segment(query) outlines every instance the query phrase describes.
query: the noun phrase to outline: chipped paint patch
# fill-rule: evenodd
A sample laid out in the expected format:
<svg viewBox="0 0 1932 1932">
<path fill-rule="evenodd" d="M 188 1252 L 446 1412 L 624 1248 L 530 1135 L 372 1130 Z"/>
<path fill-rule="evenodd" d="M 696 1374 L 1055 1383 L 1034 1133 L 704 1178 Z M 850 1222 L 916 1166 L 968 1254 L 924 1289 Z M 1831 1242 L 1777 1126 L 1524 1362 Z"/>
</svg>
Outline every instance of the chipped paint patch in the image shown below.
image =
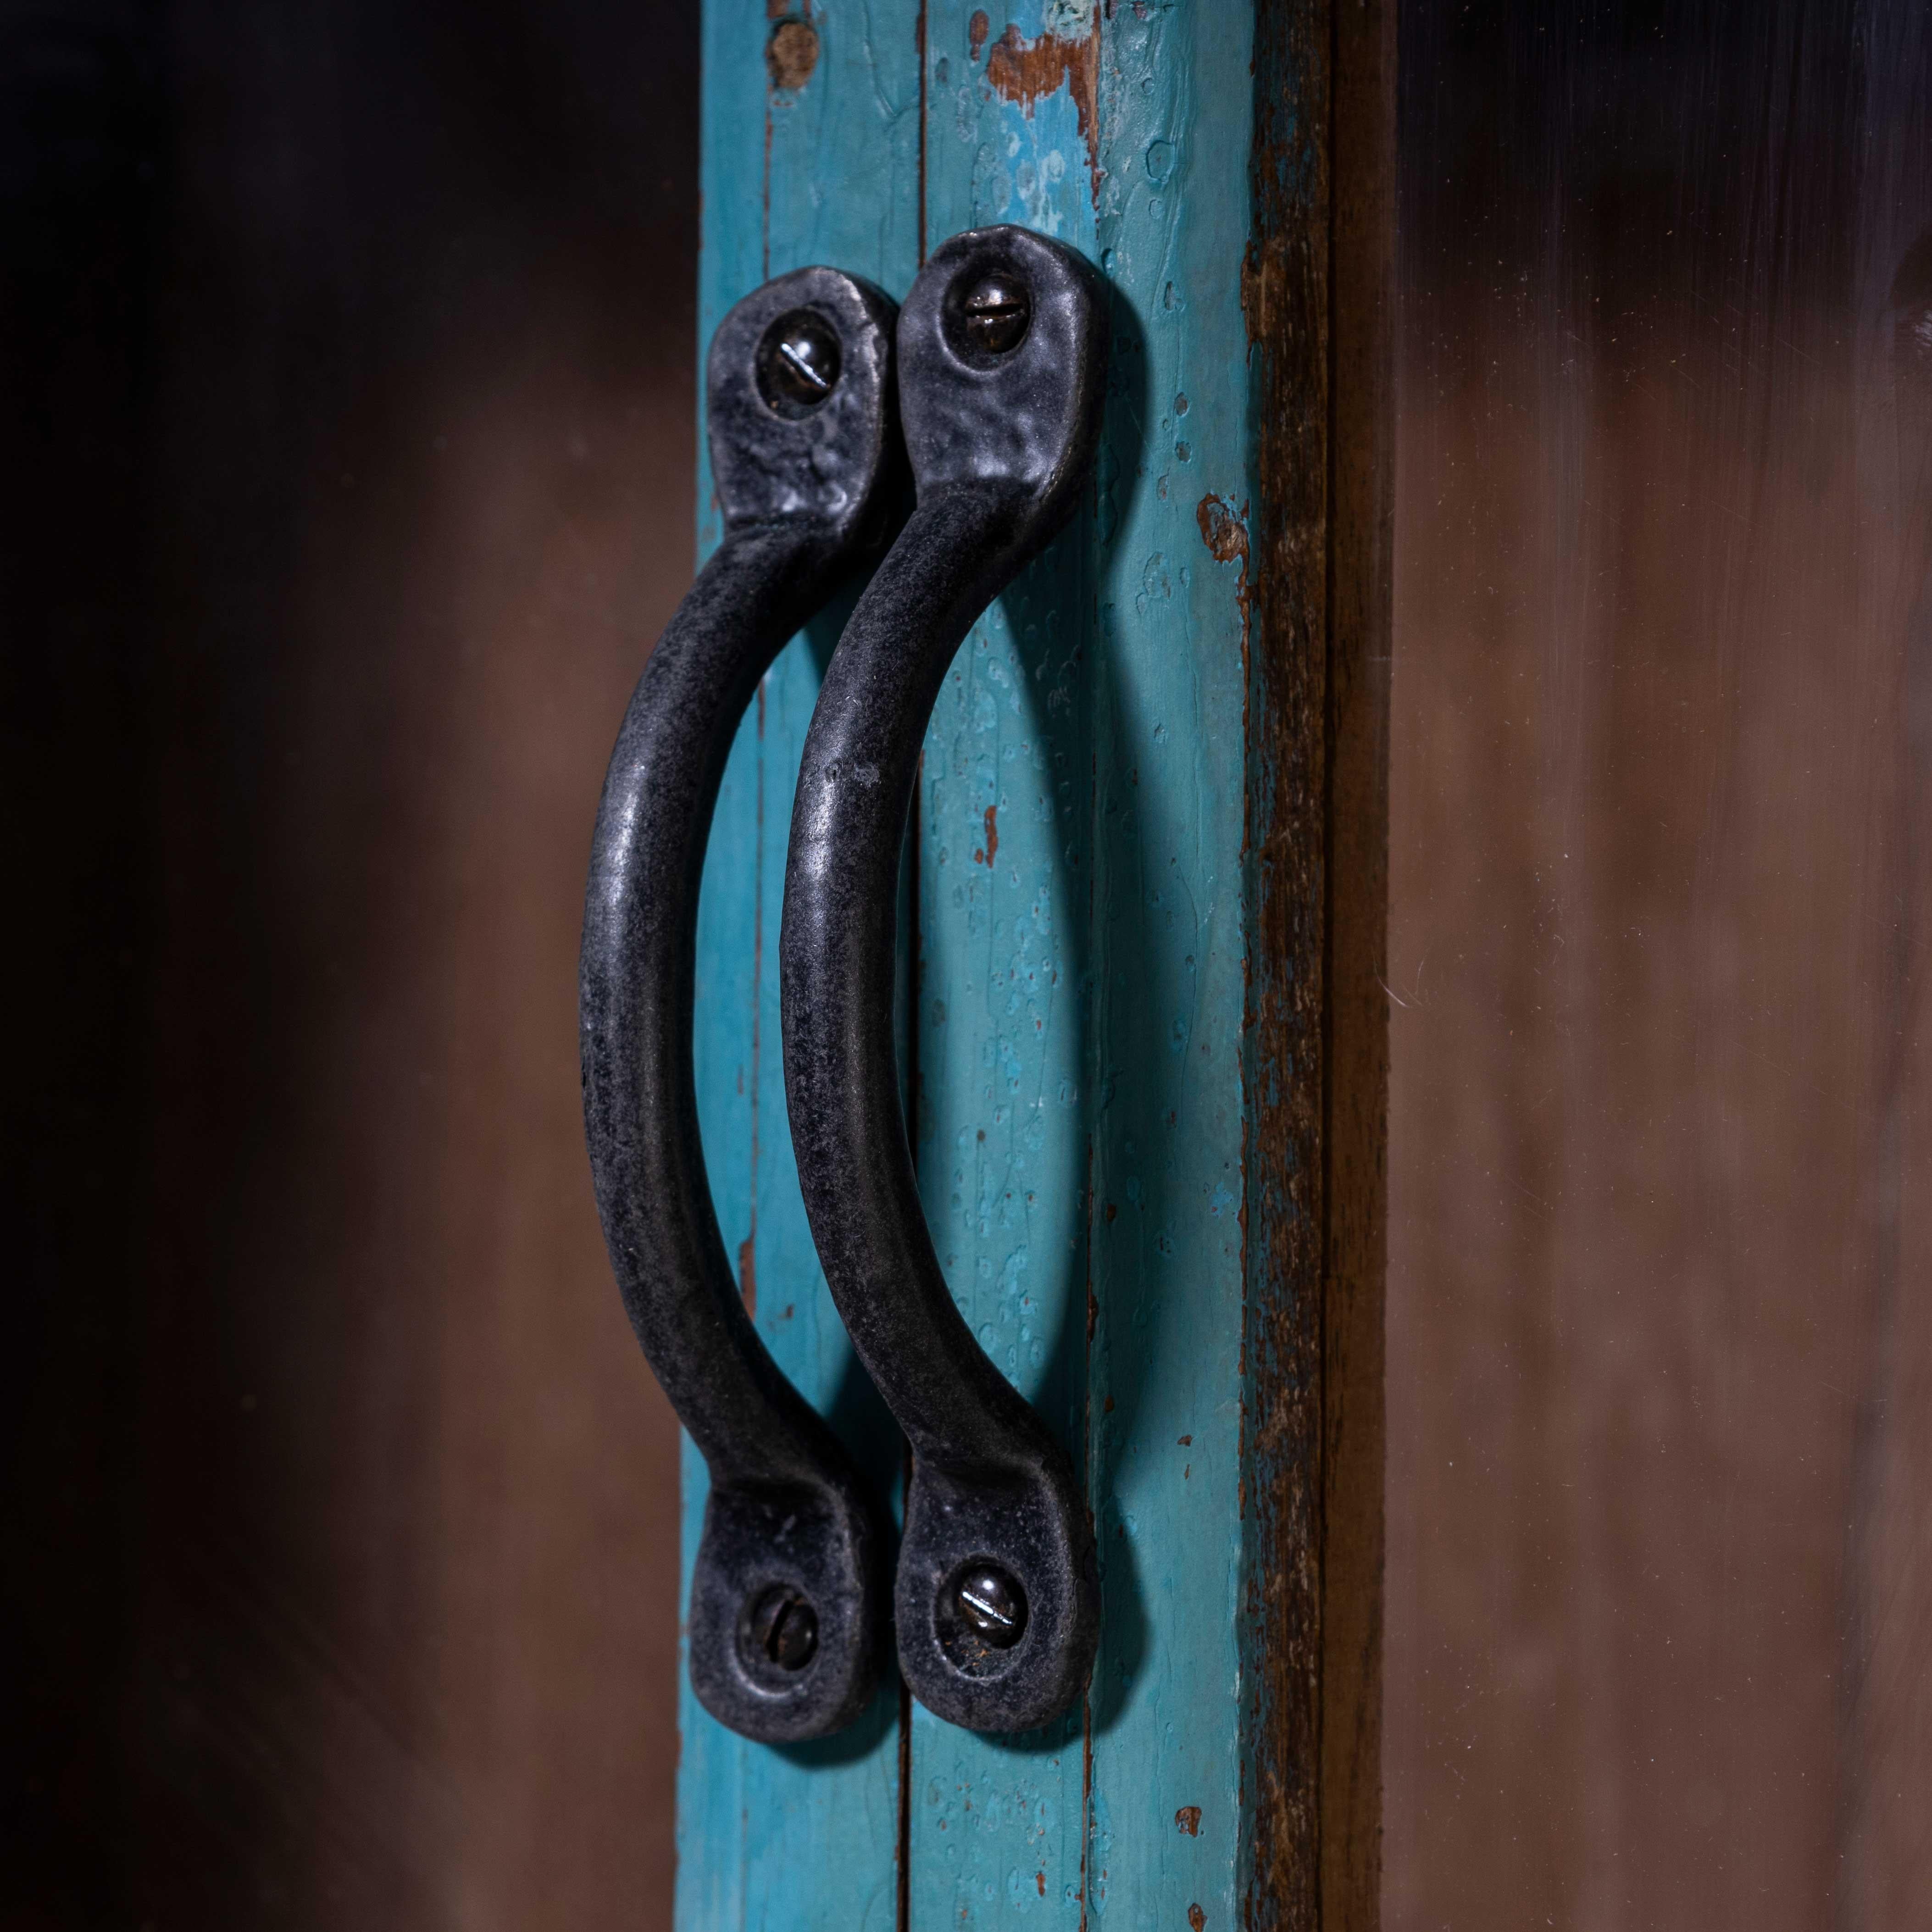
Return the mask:
<svg viewBox="0 0 1932 1932">
<path fill-rule="evenodd" d="M 1099 40 L 1092 30 L 1092 8 L 1088 5 L 1085 30 L 1075 38 L 1049 29 L 1033 40 L 1026 38 L 1011 24 L 986 54 L 986 77 L 995 93 L 1030 116 L 1037 102 L 1066 87 L 1076 110 L 1078 135 L 1086 149 L 1090 171 L 1094 168 Z M 1046 15 L 1050 22 L 1063 10 L 1049 6 Z"/>
<path fill-rule="evenodd" d="M 807 20 L 788 18 L 780 20 L 772 32 L 766 45 L 766 68 L 772 86 L 783 91 L 796 92 L 804 88 L 817 67 L 820 50 L 818 32 Z"/>
<path fill-rule="evenodd" d="M 1211 493 L 1203 496 L 1197 508 L 1197 521 L 1204 543 L 1217 561 L 1246 562 L 1249 552 L 1245 508 L 1238 512 L 1226 500 Z"/>
<path fill-rule="evenodd" d="M 1244 666 L 1248 656 L 1252 597 L 1249 573 L 1250 552 L 1247 506 L 1238 511 L 1228 500 L 1210 492 L 1202 499 L 1197 508 L 1197 522 L 1204 542 L 1215 560 L 1222 563 L 1238 562 L 1240 569 L 1236 589 L 1236 600 L 1241 620 L 1241 647 Z"/>
</svg>

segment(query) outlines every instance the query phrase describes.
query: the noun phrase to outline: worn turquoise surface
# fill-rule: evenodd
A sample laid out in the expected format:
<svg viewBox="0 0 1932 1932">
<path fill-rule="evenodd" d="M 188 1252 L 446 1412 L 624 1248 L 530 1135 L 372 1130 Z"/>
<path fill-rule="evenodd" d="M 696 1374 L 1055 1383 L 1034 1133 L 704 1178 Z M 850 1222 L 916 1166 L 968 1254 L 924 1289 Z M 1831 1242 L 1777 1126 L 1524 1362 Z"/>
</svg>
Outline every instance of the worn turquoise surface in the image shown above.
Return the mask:
<svg viewBox="0 0 1932 1932">
<path fill-rule="evenodd" d="M 1251 432 L 1240 268 L 1247 240 L 1251 9 L 1185 0 L 1046 0 L 1009 14 L 931 0 L 812 8 L 820 56 L 802 88 L 770 88 L 765 7 L 707 0 L 702 327 L 766 274 L 815 260 L 868 273 L 901 296 L 915 271 L 921 193 L 930 242 L 970 225 L 1018 220 L 1068 241 L 1103 266 L 1115 298 L 1107 442 L 1096 484 L 1076 526 L 980 623 L 960 652 L 932 722 L 919 805 L 915 1146 L 935 1241 L 955 1293 L 990 1354 L 1058 1426 L 1088 1477 L 1102 1561 L 1105 1634 L 1088 1700 L 1046 1735 L 988 1740 L 911 1712 L 902 1849 L 896 1707 L 818 1762 L 738 1743 L 684 1699 L 680 1928 L 866 1928 L 896 1923 L 902 1879 L 911 1932 L 961 1927 L 1232 1928 L 1240 1876 L 1240 1413 L 1244 556 Z M 811 1254 L 783 1124 L 775 960 L 787 818 L 817 670 L 805 644 L 782 660 L 735 753 L 714 837 L 701 934 L 699 1067 L 713 1181 L 728 1240 L 753 1241 L 760 1330 L 815 1400 L 848 1385 L 848 1357 Z M 686 1472 L 687 1546 L 694 1540 L 703 1469 Z"/>
<path fill-rule="evenodd" d="M 757 1327 L 780 1365 L 838 1426 L 883 1486 L 895 1480 L 901 1448 L 850 1352 L 823 1280 L 804 1216 L 785 1120 L 777 964 L 784 860 L 800 754 L 839 618 L 832 613 L 782 654 L 740 732 L 720 795 L 700 902 L 695 1047 L 700 1120 L 720 1225 L 754 1306 Z M 882 7 L 838 4 L 814 9 L 820 54 L 807 86 L 793 92 L 769 86 L 764 5 L 716 0 L 704 10 L 700 353 L 726 309 L 770 276 L 818 261 L 836 265 L 902 293 L 917 269 L 919 67 L 910 14 L 888 42 L 874 35 Z M 803 1932 L 811 1926 L 889 1932 L 898 1918 L 898 1696 L 896 1680 L 856 1731 L 816 1746 L 778 1750 L 739 1740 L 698 1708 L 681 1671 L 676 1922 L 682 1932 Z M 686 1446 L 684 1472 L 683 1601 L 706 1490 L 704 1464 Z M 707 555 L 720 536 L 707 467 L 700 472 L 699 550 Z"/>
</svg>

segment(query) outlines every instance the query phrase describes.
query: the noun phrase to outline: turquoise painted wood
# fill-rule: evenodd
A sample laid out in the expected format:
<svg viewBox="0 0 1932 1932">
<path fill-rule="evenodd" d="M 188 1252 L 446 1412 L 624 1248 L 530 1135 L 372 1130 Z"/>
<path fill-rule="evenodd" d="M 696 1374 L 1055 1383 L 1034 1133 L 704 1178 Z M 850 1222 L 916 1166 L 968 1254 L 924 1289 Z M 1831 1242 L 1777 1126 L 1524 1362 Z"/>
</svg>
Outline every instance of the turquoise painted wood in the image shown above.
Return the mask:
<svg viewBox="0 0 1932 1932">
<path fill-rule="evenodd" d="M 765 7 L 706 0 L 702 327 L 767 274 L 814 260 L 857 270 L 902 296 L 925 236 L 1008 220 L 1065 238 L 1102 266 L 1114 292 L 1115 332 L 1106 441 L 1097 482 L 1074 529 L 989 612 L 962 648 L 932 722 L 919 802 L 914 1140 L 929 1217 L 952 1290 L 990 1354 L 1054 1422 L 1088 1473 L 1102 1559 L 1105 1634 L 1089 1699 L 1046 1735 L 988 1740 L 910 1711 L 902 1744 L 896 1703 L 842 1748 L 784 1754 L 730 1738 L 685 1698 L 680 1832 L 681 1932 L 887 1926 L 903 1904 L 912 1932 L 956 1927 L 1232 1928 L 1244 1874 L 1241 1463 L 1245 565 L 1238 536 L 1253 489 L 1240 263 L 1248 242 L 1251 10 L 1194 0 L 1028 0 L 991 16 L 965 0 L 838 0 L 810 9 L 818 63 L 796 90 L 770 84 Z M 810 1251 L 783 1124 L 775 964 L 785 826 L 824 638 L 787 652 L 737 747 L 720 808 L 704 905 L 698 1066 L 721 1222 L 754 1258 L 759 1329 L 815 1400 L 832 1402 L 850 1364 Z M 702 1466 L 687 1459 L 687 1546 L 702 1504 Z"/>
<path fill-rule="evenodd" d="M 920 1171 L 950 1282 L 992 1354 L 1084 1453 L 1102 1558 L 1105 1629 L 1088 1706 L 1054 1738 L 994 1743 L 913 1714 L 909 1868 L 913 1925 L 1002 1926 L 1232 1926 L 1238 1881 L 1240 1340 L 1241 1328 L 1243 644 L 1238 574 L 1204 546 L 1201 501 L 1247 502 L 1245 338 L 1237 292 L 1247 227 L 1249 10 L 1204 4 L 1116 8 L 1098 20 L 1091 0 L 1022 7 L 976 49 L 975 8 L 946 0 L 928 14 L 928 232 L 1012 220 L 1062 236 L 1102 264 L 1115 292 L 1117 320 L 1105 456 L 1088 514 L 974 632 L 928 736 L 922 803 L 922 940 L 930 995 L 920 1006 Z"/>
<path fill-rule="evenodd" d="M 804 1215 L 784 1115 L 777 964 L 784 860 L 798 764 L 820 675 L 843 618 L 832 611 L 781 655 L 740 731 L 721 792 L 700 901 L 695 1049 L 700 1120 L 718 1214 L 761 1334 L 779 1364 L 834 1423 L 883 1489 L 895 1481 L 901 1445 L 850 1352 L 824 1282 Z M 765 6 L 717 0 L 704 14 L 699 354 L 731 304 L 770 276 L 815 262 L 832 262 L 902 293 L 917 269 L 919 65 L 910 15 L 889 40 L 874 32 L 894 9 L 840 0 L 814 10 L 819 57 L 806 87 L 780 90 L 769 84 Z M 681 1672 L 676 1924 L 686 1932 L 800 1932 L 806 1924 L 887 1932 L 898 1918 L 898 1697 L 895 1682 L 854 1732 L 812 1746 L 779 1750 L 749 1744 L 723 1729 L 698 1707 Z M 684 1460 L 683 1601 L 706 1491 L 704 1464 L 687 1447 Z M 699 478 L 700 559 L 721 537 L 706 467 Z"/>
</svg>

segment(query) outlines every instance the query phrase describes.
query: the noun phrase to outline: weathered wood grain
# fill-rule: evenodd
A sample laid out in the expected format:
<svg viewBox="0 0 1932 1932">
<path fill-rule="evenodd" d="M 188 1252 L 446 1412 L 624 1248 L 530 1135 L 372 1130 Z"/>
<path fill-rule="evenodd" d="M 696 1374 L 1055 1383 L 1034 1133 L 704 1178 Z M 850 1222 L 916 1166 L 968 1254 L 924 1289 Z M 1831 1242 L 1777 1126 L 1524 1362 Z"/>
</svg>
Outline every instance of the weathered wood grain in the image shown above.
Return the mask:
<svg viewBox="0 0 1932 1932">
<path fill-rule="evenodd" d="M 1381 1923 L 1389 1011 L 1388 994 L 1389 736 L 1394 532 L 1396 275 L 1396 4 L 1371 0 L 1335 11 L 1332 100 L 1329 596 L 1324 1194 L 1327 1257 L 1324 1289 L 1321 1922 L 1328 1932 L 1372 1932 Z"/>
<path fill-rule="evenodd" d="M 1329 338 L 1328 244 L 1329 71 L 1324 19 L 1319 9 L 1284 0 L 1258 9 L 1252 176 L 1255 228 L 1242 275 L 1242 300 L 1258 382 L 1255 505 L 1244 554 L 1257 580 L 1249 647 L 1244 854 L 1254 932 L 1247 1018 L 1253 1094 L 1244 1151 L 1248 1180 L 1244 1454 L 1250 1556 L 1244 1601 L 1245 1792 L 1252 1821 L 1250 1862 L 1243 1873 L 1244 1918 L 1252 1928 L 1310 1927 L 1318 1922 L 1323 1216 L 1322 1017 L 1324 963 Z"/>
</svg>

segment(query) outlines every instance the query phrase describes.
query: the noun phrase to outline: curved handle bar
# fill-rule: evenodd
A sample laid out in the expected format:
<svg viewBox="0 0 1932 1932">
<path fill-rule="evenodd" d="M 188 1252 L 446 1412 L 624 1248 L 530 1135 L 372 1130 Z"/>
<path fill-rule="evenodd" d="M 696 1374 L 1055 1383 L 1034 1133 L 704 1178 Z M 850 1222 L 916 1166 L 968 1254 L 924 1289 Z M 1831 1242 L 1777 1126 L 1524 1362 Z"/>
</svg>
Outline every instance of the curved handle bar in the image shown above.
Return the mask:
<svg viewBox="0 0 1932 1932">
<path fill-rule="evenodd" d="M 984 608 L 1069 518 L 1083 488 L 1097 443 L 1106 347 L 1102 298 L 1090 270 L 1068 249 L 1014 227 L 956 236 L 935 253 L 909 294 L 898 326 L 901 408 L 918 491 L 918 506 L 855 609 L 830 664 L 806 741 L 790 841 L 781 943 L 782 1018 L 788 1105 L 805 1203 L 828 1282 L 856 1351 L 915 1450 L 894 1601 L 901 1667 L 913 1692 L 938 1716 L 979 1730 L 1028 1730 L 1058 1716 L 1088 1681 L 1098 1638 L 1098 1593 L 1090 1520 L 1080 1483 L 1064 1449 L 978 1346 L 948 1290 L 924 1216 L 902 1113 L 892 1022 L 898 856 L 927 722 L 955 651 Z"/>
<path fill-rule="evenodd" d="M 865 1708 L 876 1682 L 881 1538 L 850 1461 L 824 1423 L 777 1369 L 746 1315 L 717 1224 L 699 1134 L 693 1066 L 694 938 L 704 855 L 722 774 L 739 719 L 774 656 L 852 568 L 880 547 L 892 494 L 891 304 L 866 284 L 820 267 L 770 281 L 729 312 L 715 334 L 706 368 L 710 450 L 726 533 L 651 654 L 625 716 L 609 768 L 594 832 L 580 970 L 580 1052 L 587 1139 L 605 1240 L 625 1306 L 649 1363 L 710 1469 L 712 1484 L 694 1570 L 688 1627 L 692 1684 L 704 1707 L 736 1732 L 767 1742 L 815 1738 L 843 1727 Z"/>
</svg>

